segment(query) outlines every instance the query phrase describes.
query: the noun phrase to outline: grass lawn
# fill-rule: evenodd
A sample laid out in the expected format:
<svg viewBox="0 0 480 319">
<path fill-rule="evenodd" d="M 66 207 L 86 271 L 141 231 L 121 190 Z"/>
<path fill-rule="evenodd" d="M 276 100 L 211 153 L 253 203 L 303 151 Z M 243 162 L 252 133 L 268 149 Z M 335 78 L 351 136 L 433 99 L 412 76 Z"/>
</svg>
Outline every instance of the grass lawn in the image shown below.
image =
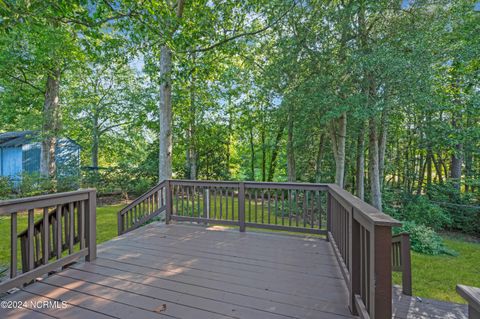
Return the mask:
<svg viewBox="0 0 480 319">
<path fill-rule="evenodd" d="M 480 287 L 480 244 L 468 242 L 456 239 L 445 238 L 445 243 L 447 247 L 456 251 L 459 256 L 430 256 L 412 252 L 412 275 L 413 295 L 427 298 L 462 303 L 466 302 L 455 292 L 455 286 L 459 283 L 476 287 Z M 401 282 L 400 277 L 396 273 L 394 276 L 394 282 L 398 284 Z"/>
<path fill-rule="evenodd" d="M 413 295 L 421 297 L 456 302 L 463 303 L 465 302 L 455 291 L 455 287 L 457 283 L 480 287 L 480 244 L 468 242 L 458 239 L 446 238 L 445 242 L 448 247 L 458 252 L 458 256 L 429 256 L 412 252 L 412 259 L 413 281 Z M 109 240 L 117 235 L 117 212 L 122 208 L 122 204 L 112 206 L 97 207 L 97 244 Z M 0 270 L 6 268 L 9 263 L 10 237 L 10 218 L 0 218 Z M 27 218 L 26 214 L 18 215 L 18 230 L 20 231 L 26 228 L 27 222 Z M 399 274 L 394 274 L 394 282 L 398 284 L 401 282 Z M 234 219 L 237 219 L 237 206 L 234 202 Z M 264 211 L 265 223 L 267 219 L 267 211 Z M 259 222 L 261 218 L 261 209 L 259 209 Z M 36 218 L 41 218 L 41 214 L 36 214 Z M 280 219 L 276 223 L 281 224 Z M 275 223 L 272 217 L 272 223 Z M 229 219 L 232 218 L 230 214 Z"/>
</svg>

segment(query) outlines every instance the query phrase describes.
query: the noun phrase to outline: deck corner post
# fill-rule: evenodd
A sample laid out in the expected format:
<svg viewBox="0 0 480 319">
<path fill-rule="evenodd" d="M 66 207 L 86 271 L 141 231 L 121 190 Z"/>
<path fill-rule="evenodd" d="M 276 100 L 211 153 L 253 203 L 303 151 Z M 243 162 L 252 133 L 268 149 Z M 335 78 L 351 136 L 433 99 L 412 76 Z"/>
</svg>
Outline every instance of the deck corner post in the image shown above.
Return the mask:
<svg viewBox="0 0 480 319">
<path fill-rule="evenodd" d="M 118 228 L 117 233 L 118 231 L 118 236 L 122 235 L 123 233 L 123 217 L 121 213 L 121 210 L 117 215 L 117 224 Z"/>
<path fill-rule="evenodd" d="M 166 187 L 165 185 L 166 191 L 166 211 L 165 222 L 166 224 L 170 224 L 171 220 L 173 206 L 172 199 L 172 189 L 171 180 L 166 180 Z"/>
<path fill-rule="evenodd" d="M 392 278 L 391 273 L 392 268 L 391 263 L 391 243 L 392 239 L 391 226 L 375 225 L 374 228 L 374 275 L 374 315 L 372 318 L 392 318 Z"/>
<path fill-rule="evenodd" d="M 245 232 L 246 227 L 245 222 L 245 186 L 244 182 L 240 182 L 239 184 L 238 201 L 238 214 L 239 226 L 240 232 Z"/>
<path fill-rule="evenodd" d="M 87 207 L 88 211 L 86 215 L 86 238 L 87 238 L 86 242 L 88 249 L 88 254 L 86 257 L 86 261 L 90 262 L 96 259 L 97 252 L 96 243 L 96 190 L 92 188 L 88 193 Z"/>
<path fill-rule="evenodd" d="M 401 246 L 402 252 L 401 250 L 402 266 L 402 290 L 405 295 L 412 296 L 412 283 L 411 266 L 410 243 L 410 239 L 408 233 L 403 233 L 401 239 L 402 241 Z"/>
<path fill-rule="evenodd" d="M 327 193 L 327 233 L 326 240 L 329 241 L 329 237 L 328 234 L 331 233 L 332 229 L 332 197 L 330 188 L 328 188 Z"/>
<path fill-rule="evenodd" d="M 349 256 L 350 282 L 348 287 L 349 293 L 349 308 L 353 315 L 358 315 L 358 311 L 355 300 L 356 296 L 361 293 L 360 283 L 361 273 L 361 264 L 360 229 L 361 227 L 359 222 L 353 218 L 354 214 L 354 207 L 349 215 L 350 222 L 349 225 Z"/>
</svg>

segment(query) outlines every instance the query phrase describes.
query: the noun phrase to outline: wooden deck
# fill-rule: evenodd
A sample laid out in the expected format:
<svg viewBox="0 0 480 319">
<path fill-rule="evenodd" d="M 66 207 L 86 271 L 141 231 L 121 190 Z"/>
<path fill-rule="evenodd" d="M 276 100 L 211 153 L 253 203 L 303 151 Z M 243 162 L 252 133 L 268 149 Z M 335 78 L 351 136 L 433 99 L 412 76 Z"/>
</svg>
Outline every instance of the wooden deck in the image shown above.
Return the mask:
<svg viewBox="0 0 480 319">
<path fill-rule="evenodd" d="M 37 283 L 28 286 L 4 299 L 24 302 L 61 300 L 68 303 L 65 309 L 33 309 L 32 304 L 26 304 L 29 309 L 17 310 L 0 309 L 0 318 L 136 318 L 159 318 L 163 317 L 196 319 L 235 318 L 352 318 L 348 309 L 348 292 L 329 243 L 322 239 L 309 236 L 292 236 L 267 233 L 241 233 L 233 230 L 223 231 L 196 226 L 150 224 L 98 246 L 98 257 L 93 263 L 78 263 Z"/>
<path fill-rule="evenodd" d="M 348 291 L 329 243 L 318 237 L 249 232 L 245 233 L 219 227 L 205 227 L 179 224 L 171 225 L 152 223 L 98 246 L 98 258 L 90 263 L 77 263 L 63 270 L 2 299 L 9 301 L 21 301 L 27 308 L 11 310 L 0 308 L 0 318 L 60 318 L 64 319 L 129 318 L 175 318 L 198 319 L 235 318 L 267 319 L 298 318 L 353 318 L 348 309 Z M 466 306 L 420 300 L 402 295 L 397 288 L 394 292 L 394 318 L 466 318 Z M 59 302 L 53 310 L 36 302 Z M 64 309 L 61 304 L 62 300 L 67 303 Z"/>
</svg>

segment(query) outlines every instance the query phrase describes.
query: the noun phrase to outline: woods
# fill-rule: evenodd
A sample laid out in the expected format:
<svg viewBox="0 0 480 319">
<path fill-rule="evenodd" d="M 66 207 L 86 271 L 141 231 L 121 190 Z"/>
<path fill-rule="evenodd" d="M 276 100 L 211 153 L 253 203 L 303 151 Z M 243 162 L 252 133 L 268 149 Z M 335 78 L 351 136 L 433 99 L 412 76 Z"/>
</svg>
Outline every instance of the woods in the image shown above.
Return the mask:
<svg viewBox="0 0 480 319">
<path fill-rule="evenodd" d="M 50 188 L 60 189 L 54 161 L 56 139 L 63 136 L 74 138 L 82 147 L 82 186 L 96 186 L 100 191 L 139 194 L 165 178 L 317 182 L 334 182 L 378 208 L 403 220 L 419 209 L 410 205 L 417 202 L 448 217 L 439 227 L 479 233 L 480 135 L 479 73 L 480 59 L 480 16 L 472 1 L 262 1 L 82 1 L 7 1 L 0 1 L 0 132 L 30 130 L 41 131 L 43 137 L 42 176 L 53 182 Z M 429 220 L 427 226 L 437 227 Z"/>
</svg>

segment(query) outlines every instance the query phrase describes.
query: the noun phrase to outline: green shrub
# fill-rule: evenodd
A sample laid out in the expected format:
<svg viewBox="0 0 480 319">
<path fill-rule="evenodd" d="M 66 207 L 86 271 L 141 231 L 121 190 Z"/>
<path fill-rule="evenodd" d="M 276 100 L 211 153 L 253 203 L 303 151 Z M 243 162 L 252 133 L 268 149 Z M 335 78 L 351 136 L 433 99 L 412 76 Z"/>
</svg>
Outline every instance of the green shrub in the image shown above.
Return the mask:
<svg viewBox="0 0 480 319">
<path fill-rule="evenodd" d="M 440 230 L 450 226 L 452 222 L 450 216 L 446 210 L 439 206 L 435 204 L 430 202 L 426 197 L 422 196 L 414 196 L 409 199 L 403 208 L 399 210 L 400 219 L 403 220 L 413 221 L 418 224 L 422 224 L 431 228 L 435 230 Z"/>
<path fill-rule="evenodd" d="M 14 185 L 10 178 L 6 177 L 0 177 L 0 199 L 6 199 L 10 197 L 11 197 L 12 191 L 14 187 Z"/>
<path fill-rule="evenodd" d="M 444 254 L 455 255 L 456 253 L 452 251 L 445 247 L 443 240 L 433 229 L 427 226 L 423 225 L 410 221 L 405 221 L 402 226 L 394 229 L 394 234 L 406 232 L 410 235 L 411 249 L 417 252 L 430 255 L 437 255 Z"/>
</svg>

